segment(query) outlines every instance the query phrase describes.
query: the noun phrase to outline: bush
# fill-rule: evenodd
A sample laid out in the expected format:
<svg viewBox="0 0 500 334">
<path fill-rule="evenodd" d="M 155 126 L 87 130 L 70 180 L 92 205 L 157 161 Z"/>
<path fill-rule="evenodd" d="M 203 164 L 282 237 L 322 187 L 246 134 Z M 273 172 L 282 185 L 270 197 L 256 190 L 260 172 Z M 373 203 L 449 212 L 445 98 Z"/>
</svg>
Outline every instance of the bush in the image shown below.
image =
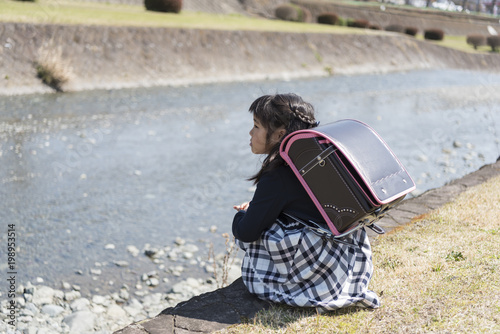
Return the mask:
<svg viewBox="0 0 500 334">
<path fill-rule="evenodd" d="M 174 13 L 178 13 L 181 11 L 182 7 L 182 0 L 144 0 L 144 4 L 146 9 L 152 11 L 165 12 Z"/>
<path fill-rule="evenodd" d="M 500 47 L 500 36 L 488 36 L 486 42 L 487 40 L 487 44 L 491 47 L 493 52 L 498 52 L 498 47 Z"/>
<path fill-rule="evenodd" d="M 34 63 L 36 69 L 37 77 L 41 79 L 43 83 L 59 92 L 63 92 L 63 87 L 73 76 L 73 69 L 63 57 L 62 48 L 51 45 L 47 45 L 40 48 L 38 51 L 37 59 Z"/>
<path fill-rule="evenodd" d="M 440 29 L 429 29 L 424 31 L 424 38 L 427 40 L 433 40 L 440 41 L 444 39 L 444 31 Z"/>
<path fill-rule="evenodd" d="M 486 38 L 484 35 L 474 34 L 470 34 L 472 35 L 467 35 L 466 39 L 466 43 L 472 45 L 477 51 L 477 47 L 480 46 L 486 45 Z"/>
<path fill-rule="evenodd" d="M 342 17 L 339 17 L 339 21 L 337 25 L 342 26 L 347 26 L 347 21 L 348 23 L 349 19 L 346 19 Z"/>
<path fill-rule="evenodd" d="M 300 9 L 302 12 L 302 20 L 299 22 L 313 22 L 313 16 L 311 12 L 307 9 L 303 7 L 300 7 Z"/>
<path fill-rule="evenodd" d="M 308 10 L 299 6 L 291 4 L 284 4 L 279 6 L 275 10 L 275 14 L 276 18 L 287 21 L 298 22 L 306 22 L 311 20 L 312 18 L 311 12 Z"/>
<path fill-rule="evenodd" d="M 369 29 L 376 30 L 382 30 L 382 27 L 378 25 L 372 24 L 371 23 L 368 27 Z"/>
<path fill-rule="evenodd" d="M 298 19 L 298 14 L 296 9 L 293 5 L 287 4 L 286 4 L 278 6 L 275 10 L 275 15 L 277 19 L 288 21 L 297 21 Z"/>
<path fill-rule="evenodd" d="M 394 32 L 403 33 L 405 32 L 405 28 L 401 25 L 397 24 L 392 24 L 385 27 L 386 32 L 387 31 Z"/>
<path fill-rule="evenodd" d="M 369 24 L 369 21 L 361 19 L 357 19 L 355 20 L 349 20 L 347 24 L 349 27 L 358 28 L 368 28 Z"/>
<path fill-rule="evenodd" d="M 317 19 L 317 23 L 323 24 L 336 25 L 340 23 L 340 18 L 336 13 L 328 12 L 330 13 L 325 13 L 318 15 Z"/>
<path fill-rule="evenodd" d="M 406 29 L 405 27 L 404 33 L 408 35 L 413 36 L 413 37 L 417 35 L 418 31 L 418 28 L 414 27 L 407 27 Z"/>
</svg>

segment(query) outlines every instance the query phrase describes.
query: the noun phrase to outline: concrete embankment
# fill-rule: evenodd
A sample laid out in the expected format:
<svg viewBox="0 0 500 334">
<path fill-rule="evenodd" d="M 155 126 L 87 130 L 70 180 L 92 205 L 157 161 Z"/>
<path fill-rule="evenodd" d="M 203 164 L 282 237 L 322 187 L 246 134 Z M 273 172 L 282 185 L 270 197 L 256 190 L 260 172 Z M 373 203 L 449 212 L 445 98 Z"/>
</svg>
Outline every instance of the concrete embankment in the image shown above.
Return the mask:
<svg viewBox="0 0 500 334">
<path fill-rule="evenodd" d="M 103 89 L 144 86 L 169 85 L 231 81 L 291 78 L 342 74 L 381 73 L 417 69 L 434 69 L 451 68 L 494 71 L 500 70 L 500 54 L 473 54 L 445 48 L 401 34 L 366 30 L 355 34 L 298 33 L 161 28 L 1 23 L 0 31 L 0 95 L 48 92 L 52 90 L 38 80 L 34 64 L 38 58 L 41 50 L 51 50 L 59 62 L 71 68 L 72 76 L 65 89 L 70 90 Z"/>
</svg>

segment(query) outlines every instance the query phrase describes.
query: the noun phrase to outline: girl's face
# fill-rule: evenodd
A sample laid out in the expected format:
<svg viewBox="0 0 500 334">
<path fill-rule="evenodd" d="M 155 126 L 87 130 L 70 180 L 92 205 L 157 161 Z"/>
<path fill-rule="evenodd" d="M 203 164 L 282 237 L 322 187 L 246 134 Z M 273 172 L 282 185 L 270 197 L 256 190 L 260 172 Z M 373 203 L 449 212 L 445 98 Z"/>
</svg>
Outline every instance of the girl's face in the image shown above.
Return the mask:
<svg viewBox="0 0 500 334">
<path fill-rule="evenodd" d="M 273 145 L 278 142 L 285 132 L 284 128 L 276 130 L 270 138 L 270 143 L 267 142 L 267 130 L 258 119 L 254 117 L 254 124 L 252 128 L 249 133 L 251 137 L 250 144 L 252 153 L 257 154 L 268 154 Z"/>
</svg>

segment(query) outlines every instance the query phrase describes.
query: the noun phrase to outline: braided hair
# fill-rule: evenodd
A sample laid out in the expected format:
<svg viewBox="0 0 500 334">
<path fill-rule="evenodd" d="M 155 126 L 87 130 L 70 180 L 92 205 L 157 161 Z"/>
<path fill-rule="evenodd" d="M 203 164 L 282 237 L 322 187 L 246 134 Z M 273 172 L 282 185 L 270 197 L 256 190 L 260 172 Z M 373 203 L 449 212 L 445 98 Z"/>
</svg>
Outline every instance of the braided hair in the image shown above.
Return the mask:
<svg viewBox="0 0 500 334">
<path fill-rule="evenodd" d="M 314 108 L 310 103 L 306 102 L 299 96 L 292 93 L 288 94 L 265 95 L 256 99 L 251 105 L 249 110 L 260 122 L 267 129 L 267 135 L 266 142 L 269 143 L 273 133 L 280 128 L 284 128 L 286 132 L 281 138 L 281 140 L 273 145 L 263 163 L 259 172 L 249 179 L 257 183 L 265 172 L 269 171 L 285 163 L 279 154 L 279 149 L 282 139 L 294 131 L 316 127 L 319 123 L 315 121 Z"/>
</svg>

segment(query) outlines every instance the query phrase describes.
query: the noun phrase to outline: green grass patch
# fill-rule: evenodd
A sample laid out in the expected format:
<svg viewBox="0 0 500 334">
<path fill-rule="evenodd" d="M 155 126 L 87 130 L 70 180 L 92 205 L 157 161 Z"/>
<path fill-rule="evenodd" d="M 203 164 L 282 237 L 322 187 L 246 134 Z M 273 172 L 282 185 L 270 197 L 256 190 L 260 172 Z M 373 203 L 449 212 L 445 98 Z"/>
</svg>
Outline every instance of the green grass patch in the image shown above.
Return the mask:
<svg viewBox="0 0 500 334">
<path fill-rule="evenodd" d="M 431 41 L 427 40 L 427 42 L 431 43 L 445 47 L 454 49 L 465 52 L 472 53 L 491 53 L 491 47 L 487 46 L 479 46 L 476 51 L 472 45 L 467 44 L 466 40 L 466 36 L 445 35 L 443 41 Z M 423 35 L 419 35 L 415 38 L 422 40 L 424 40 Z"/>
<path fill-rule="evenodd" d="M 455 201 L 401 229 L 378 238 L 373 247 L 374 277 L 369 287 L 380 295 L 382 306 L 376 310 L 359 310 L 349 309 L 317 315 L 314 310 L 275 306 L 268 310 L 260 312 L 246 324 L 232 326 L 220 332 L 227 333 L 433 333 L 500 333 L 500 236 L 498 232 L 498 214 L 500 210 L 500 175 L 485 183 L 472 188 L 458 196 Z"/>
</svg>

